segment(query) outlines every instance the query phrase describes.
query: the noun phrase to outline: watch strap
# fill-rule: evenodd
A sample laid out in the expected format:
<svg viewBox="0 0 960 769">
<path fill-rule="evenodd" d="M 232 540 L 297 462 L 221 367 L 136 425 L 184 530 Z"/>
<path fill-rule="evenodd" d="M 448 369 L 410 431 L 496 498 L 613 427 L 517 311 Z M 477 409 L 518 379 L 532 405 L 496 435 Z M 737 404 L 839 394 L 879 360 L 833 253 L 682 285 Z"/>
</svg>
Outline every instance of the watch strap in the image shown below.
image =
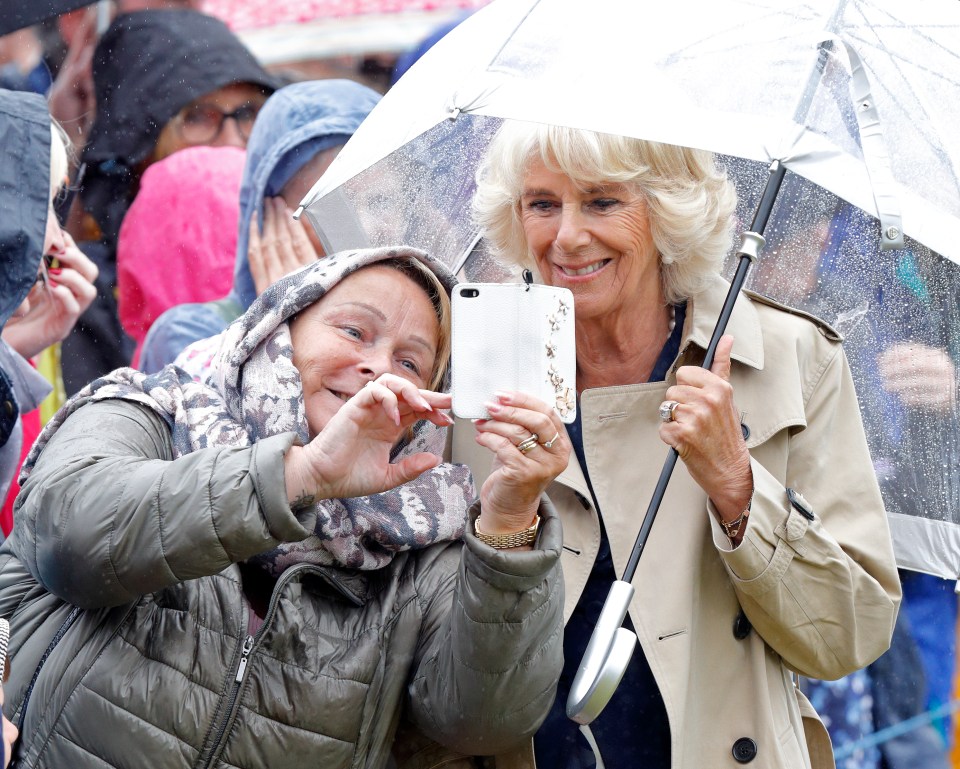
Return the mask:
<svg viewBox="0 0 960 769">
<path fill-rule="evenodd" d="M 496 535 L 486 534 L 480 531 L 478 522 L 480 517 L 474 520 L 474 535 L 482 542 L 496 549 L 505 549 L 534 544 L 540 526 L 540 518 L 538 514 L 530 527 L 522 531 Z"/>
</svg>

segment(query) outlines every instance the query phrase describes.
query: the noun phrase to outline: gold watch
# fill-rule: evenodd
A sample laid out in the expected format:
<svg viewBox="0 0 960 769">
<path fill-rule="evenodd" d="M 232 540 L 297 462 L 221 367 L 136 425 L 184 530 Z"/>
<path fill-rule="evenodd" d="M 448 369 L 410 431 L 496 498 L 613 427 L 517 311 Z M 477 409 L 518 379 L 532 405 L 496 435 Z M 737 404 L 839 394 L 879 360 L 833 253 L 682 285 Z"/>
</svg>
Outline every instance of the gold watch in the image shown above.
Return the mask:
<svg viewBox="0 0 960 769">
<path fill-rule="evenodd" d="M 479 516 L 474 522 L 474 535 L 482 542 L 496 549 L 505 549 L 534 544 L 538 532 L 540 523 L 540 518 L 538 514 L 530 527 L 522 531 L 505 534 L 492 535 L 483 533 L 479 530 Z"/>
</svg>

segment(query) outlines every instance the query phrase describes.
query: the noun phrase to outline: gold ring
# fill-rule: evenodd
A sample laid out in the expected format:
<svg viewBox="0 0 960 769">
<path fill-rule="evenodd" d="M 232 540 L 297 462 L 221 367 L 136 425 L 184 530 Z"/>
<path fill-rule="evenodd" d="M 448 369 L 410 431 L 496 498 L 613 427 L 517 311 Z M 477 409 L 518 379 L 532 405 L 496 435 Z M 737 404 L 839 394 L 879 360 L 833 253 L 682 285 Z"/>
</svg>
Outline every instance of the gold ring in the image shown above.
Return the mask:
<svg viewBox="0 0 960 769">
<path fill-rule="evenodd" d="M 544 448 L 548 449 L 552 448 L 552 445 L 560 438 L 560 434 L 558 430 L 555 435 L 550 440 L 545 442 L 541 444 Z"/>
<path fill-rule="evenodd" d="M 680 404 L 677 401 L 669 400 L 663 402 L 659 407 L 659 415 L 660 419 L 663 423 L 674 421 L 676 420 L 675 411 Z"/>
<path fill-rule="evenodd" d="M 538 440 L 538 435 L 535 433 L 517 444 L 517 448 L 520 452 L 525 454 L 539 445 Z"/>
</svg>

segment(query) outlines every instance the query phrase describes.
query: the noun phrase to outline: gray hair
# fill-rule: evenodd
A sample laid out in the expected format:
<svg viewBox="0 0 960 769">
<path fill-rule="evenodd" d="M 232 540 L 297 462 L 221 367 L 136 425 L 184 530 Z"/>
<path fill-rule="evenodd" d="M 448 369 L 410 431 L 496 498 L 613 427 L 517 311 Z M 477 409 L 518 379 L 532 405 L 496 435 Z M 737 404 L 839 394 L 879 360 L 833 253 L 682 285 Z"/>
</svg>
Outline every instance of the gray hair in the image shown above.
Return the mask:
<svg viewBox="0 0 960 769">
<path fill-rule="evenodd" d="M 474 220 L 493 251 L 502 261 L 537 270 L 521 224 L 519 203 L 527 167 L 532 160 L 539 159 L 551 170 L 563 174 L 583 185 L 613 183 L 629 185 L 641 195 L 647 204 L 652 238 L 660 256 L 662 284 L 666 300 L 674 304 L 700 291 L 718 272 L 731 244 L 733 215 L 736 204 L 736 192 L 710 152 L 573 128 L 509 121 L 498 130 L 477 173 L 477 189 L 473 201 Z"/>
</svg>

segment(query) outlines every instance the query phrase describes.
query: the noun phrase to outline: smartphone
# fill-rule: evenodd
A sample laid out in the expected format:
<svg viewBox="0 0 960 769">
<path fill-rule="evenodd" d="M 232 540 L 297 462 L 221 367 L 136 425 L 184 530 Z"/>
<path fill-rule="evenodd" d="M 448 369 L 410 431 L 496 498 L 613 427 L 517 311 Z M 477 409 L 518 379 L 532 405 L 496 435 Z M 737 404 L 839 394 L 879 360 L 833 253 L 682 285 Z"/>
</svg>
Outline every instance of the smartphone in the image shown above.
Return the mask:
<svg viewBox="0 0 960 769">
<path fill-rule="evenodd" d="M 529 284 L 464 283 L 455 287 L 452 300 L 452 407 L 455 415 L 462 418 L 490 418 L 484 404 L 492 401 L 497 390 L 514 390 L 534 395 L 554 407 L 564 423 L 573 422 L 576 416 L 576 369 L 573 294 L 567 289 Z"/>
</svg>

